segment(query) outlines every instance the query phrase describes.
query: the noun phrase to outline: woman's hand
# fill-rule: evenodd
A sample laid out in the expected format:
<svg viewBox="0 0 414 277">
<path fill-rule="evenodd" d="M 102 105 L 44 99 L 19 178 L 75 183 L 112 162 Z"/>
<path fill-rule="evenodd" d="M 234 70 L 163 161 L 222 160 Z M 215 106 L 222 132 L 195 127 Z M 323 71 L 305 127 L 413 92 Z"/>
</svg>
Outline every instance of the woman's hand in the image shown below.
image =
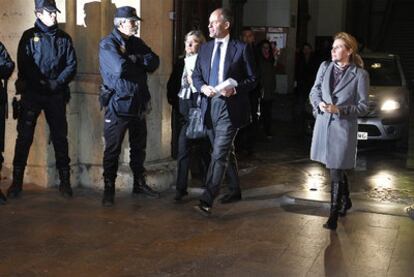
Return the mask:
<svg viewBox="0 0 414 277">
<path fill-rule="evenodd" d="M 333 104 L 326 104 L 325 102 L 321 102 L 320 104 L 319 102 L 319 108 L 322 112 L 335 113 L 339 113 L 339 110 L 337 106 Z"/>
<path fill-rule="evenodd" d="M 339 113 L 339 110 L 337 106 L 333 104 L 327 104 L 325 108 L 326 112 L 333 113 Z"/>
<path fill-rule="evenodd" d="M 322 112 L 326 112 L 326 108 L 327 104 L 324 102 L 320 102 L 319 104 L 319 108 Z"/>
</svg>

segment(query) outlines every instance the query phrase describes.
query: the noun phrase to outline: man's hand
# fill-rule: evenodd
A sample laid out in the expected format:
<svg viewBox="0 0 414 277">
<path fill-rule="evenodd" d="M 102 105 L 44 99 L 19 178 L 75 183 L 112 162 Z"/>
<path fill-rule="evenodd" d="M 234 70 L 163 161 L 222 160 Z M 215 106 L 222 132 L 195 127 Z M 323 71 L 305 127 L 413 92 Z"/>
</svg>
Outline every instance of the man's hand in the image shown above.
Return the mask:
<svg viewBox="0 0 414 277">
<path fill-rule="evenodd" d="M 142 59 L 141 55 L 137 54 L 132 54 L 128 56 L 128 57 L 132 63 L 142 63 Z"/>
<path fill-rule="evenodd" d="M 221 95 L 225 97 L 229 97 L 236 94 L 236 92 L 235 88 L 231 88 L 229 89 L 225 89 L 221 91 L 220 92 Z"/>
<path fill-rule="evenodd" d="M 59 83 L 55 80 L 48 80 L 48 86 L 51 91 L 57 91 L 60 87 Z"/>
<path fill-rule="evenodd" d="M 204 85 L 201 88 L 201 92 L 207 96 L 208 97 L 213 97 L 216 93 L 215 89 L 212 86 Z"/>
</svg>

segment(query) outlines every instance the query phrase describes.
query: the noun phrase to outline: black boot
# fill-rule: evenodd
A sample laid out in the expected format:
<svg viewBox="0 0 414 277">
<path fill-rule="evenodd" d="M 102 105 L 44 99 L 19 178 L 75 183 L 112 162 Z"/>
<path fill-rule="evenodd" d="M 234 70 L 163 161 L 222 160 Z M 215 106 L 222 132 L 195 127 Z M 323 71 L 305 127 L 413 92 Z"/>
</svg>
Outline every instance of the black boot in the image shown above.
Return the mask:
<svg viewBox="0 0 414 277">
<path fill-rule="evenodd" d="M 63 169 L 59 169 L 60 182 L 59 189 L 60 192 L 63 197 L 72 197 L 73 195 L 73 193 L 70 182 L 70 169 L 68 168 L 61 168 Z"/>
<path fill-rule="evenodd" d="M 7 199 L 5 195 L 3 194 L 1 190 L 0 191 L 0 205 L 3 204 L 5 204 L 7 201 Z"/>
<path fill-rule="evenodd" d="M 106 207 L 109 207 L 114 205 L 115 187 L 115 181 L 108 178 L 105 178 L 104 181 L 104 190 L 102 202 L 102 205 Z"/>
<path fill-rule="evenodd" d="M 348 182 L 346 174 L 343 185 L 343 188 L 342 203 L 341 207 L 338 213 L 340 217 L 345 217 L 347 213 L 347 209 L 348 211 L 352 206 L 352 202 L 350 198 L 350 194 Z"/>
<path fill-rule="evenodd" d="M 11 198 L 15 198 L 19 197 L 22 191 L 23 181 L 24 172 L 25 168 L 19 167 L 14 167 L 13 172 L 13 178 L 12 185 L 8 188 L 7 193 L 7 197 Z"/>
<path fill-rule="evenodd" d="M 137 176 L 134 175 L 134 180 L 132 193 L 134 194 L 138 194 L 142 193 L 146 196 L 152 198 L 159 198 L 160 196 L 159 192 L 156 191 L 151 188 L 151 187 L 147 185 L 145 175 L 141 175 Z"/>
<path fill-rule="evenodd" d="M 332 230 L 336 230 L 337 226 L 338 213 L 340 209 L 340 203 L 342 195 L 342 189 L 343 183 L 339 182 L 332 182 L 331 185 L 331 202 L 330 215 L 327 222 L 323 225 L 324 228 Z"/>
</svg>

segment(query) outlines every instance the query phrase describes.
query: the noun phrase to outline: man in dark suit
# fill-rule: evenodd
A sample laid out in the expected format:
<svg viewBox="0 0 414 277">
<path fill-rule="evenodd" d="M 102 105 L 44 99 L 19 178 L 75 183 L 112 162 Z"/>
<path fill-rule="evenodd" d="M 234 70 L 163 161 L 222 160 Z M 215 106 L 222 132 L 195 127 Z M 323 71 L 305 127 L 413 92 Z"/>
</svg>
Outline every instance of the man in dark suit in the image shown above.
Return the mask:
<svg viewBox="0 0 414 277">
<path fill-rule="evenodd" d="M 221 183 L 226 173 L 229 181 L 229 192 L 221 199 L 221 203 L 231 203 L 241 199 L 237 165 L 233 142 L 239 128 L 249 123 L 250 119 L 249 104 L 249 91 L 255 87 L 256 80 L 254 59 L 251 47 L 239 41 L 231 39 L 229 34 L 232 23 L 232 16 L 230 11 L 226 9 L 216 9 L 209 18 L 209 35 L 213 40 L 201 46 L 193 75 L 193 83 L 197 90 L 202 92 L 206 109 L 205 122 L 213 149 L 211 156 L 211 160 L 206 178 L 206 189 L 200 198 L 200 204 L 194 208 L 204 215 L 209 215 L 215 198 L 219 193 Z M 231 77 L 238 82 L 238 87 L 216 91 L 215 86 Z"/>
</svg>

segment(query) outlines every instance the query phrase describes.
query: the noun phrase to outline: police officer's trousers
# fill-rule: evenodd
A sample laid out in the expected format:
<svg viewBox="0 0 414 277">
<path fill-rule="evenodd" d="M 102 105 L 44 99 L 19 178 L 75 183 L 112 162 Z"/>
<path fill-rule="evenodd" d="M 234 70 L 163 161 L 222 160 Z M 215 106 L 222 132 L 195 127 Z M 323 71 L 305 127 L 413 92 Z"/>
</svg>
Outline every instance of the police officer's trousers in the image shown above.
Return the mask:
<svg viewBox="0 0 414 277">
<path fill-rule="evenodd" d="M 134 178 L 142 176 L 145 172 L 144 163 L 146 155 L 146 147 L 147 133 L 146 118 L 124 117 L 118 117 L 112 110 L 107 109 L 105 113 L 104 129 L 105 147 L 103 160 L 104 178 L 114 181 L 116 178 L 118 167 L 118 162 L 123 140 L 128 129 L 130 149 L 130 167 L 134 175 Z"/>
<path fill-rule="evenodd" d="M 30 148 L 32 143 L 38 116 L 43 109 L 45 117 L 49 127 L 51 140 L 53 144 L 55 152 L 56 166 L 59 169 L 64 169 L 69 168 L 70 159 L 68 153 L 68 139 L 67 141 L 68 127 L 66 117 L 66 100 L 62 93 L 58 92 L 53 94 L 40 94 L 28 93 L 22 96 L 21 103 L 21 112 L 18 119 L 17 128 L 18 135 L 17 136 L 15 148 L 15 153 L 13 163 L 14 167 L 24 168 L 26 165 Z"/>
</svg>

